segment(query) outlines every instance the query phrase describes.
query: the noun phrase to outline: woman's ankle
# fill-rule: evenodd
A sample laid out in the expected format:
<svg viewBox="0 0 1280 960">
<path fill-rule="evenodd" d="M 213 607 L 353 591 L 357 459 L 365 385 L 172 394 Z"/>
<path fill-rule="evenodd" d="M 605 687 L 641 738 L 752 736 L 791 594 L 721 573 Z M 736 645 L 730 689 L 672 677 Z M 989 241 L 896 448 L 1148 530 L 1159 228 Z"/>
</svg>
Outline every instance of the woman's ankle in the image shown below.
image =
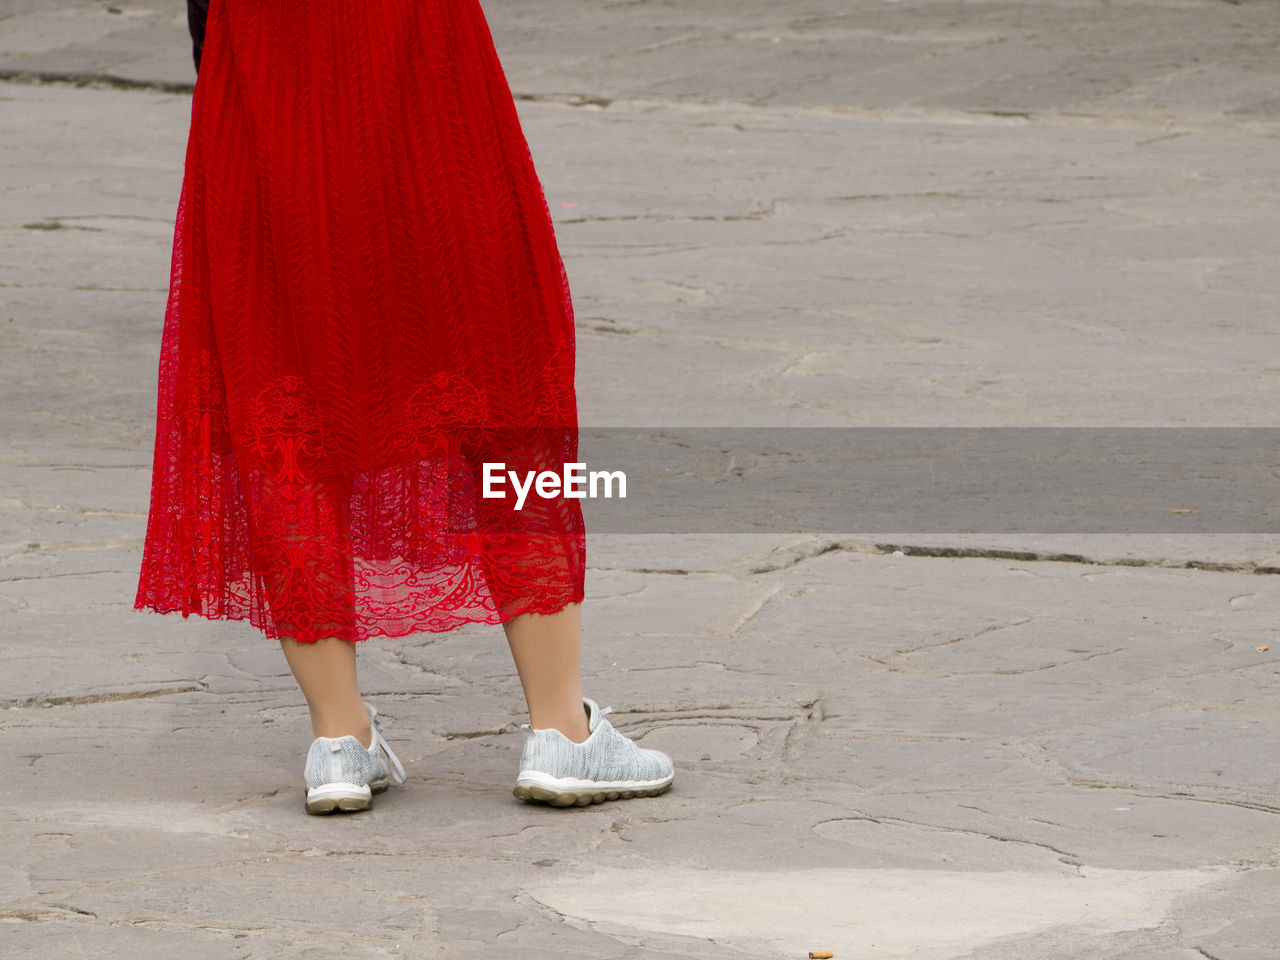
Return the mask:
<svg viewBox="0 0 1280 960">
<path fill-rule="evenodd" d="M 345 736 L 355 736 L 366 748 L 371 746 L 373 738 L 372 730 L 367 713 L 362 711 L 359 720 L 348 716 L 338 716 L 326 715 L 322 717 L 312 716 L 312 729 L 314 737 L 339 738 Z"/>
<path fill-rule="evenodd" d="M 587 715 L 584 708 L 577 711 L 560 710 L 555 712 L 541 710 L 536 715 L 531 711 L 530 726 L 536 729 L 555 729 L 574 743 L 583 743 L 590 735 Z"/>
</svg>

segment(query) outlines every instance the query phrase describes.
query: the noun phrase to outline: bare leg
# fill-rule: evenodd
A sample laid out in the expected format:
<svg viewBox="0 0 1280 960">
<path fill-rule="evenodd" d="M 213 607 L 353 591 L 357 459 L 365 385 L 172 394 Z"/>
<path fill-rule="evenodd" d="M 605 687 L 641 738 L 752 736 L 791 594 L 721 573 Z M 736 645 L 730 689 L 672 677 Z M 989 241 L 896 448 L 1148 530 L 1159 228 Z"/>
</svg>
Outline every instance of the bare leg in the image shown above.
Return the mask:
<svg viewBox="0 0 1280 960">
<path fill-rule="evenodd" d="M 283 652 L 309 706 L 314 737 L 356 736 L 365 747 L 371 745 L 372 737 L 368 714 L 362 700 L 357 681 L 355 644 L 338 638 L 329 637 L 310 643 L 300 643 L 290 638 L 280 638 Z"/>
<path fill-rule="evenodd" d="M 580 603 L 566 606 L 555 614 L 523 614 L 504 622 L 504 629 L 518 671 L 529 710 L 531 726 L 537 729 L 557 729 L 572 741 L 582 743 L 590 734 L 583 705 L 581 678 L 581 618 Z"/>
</svg>

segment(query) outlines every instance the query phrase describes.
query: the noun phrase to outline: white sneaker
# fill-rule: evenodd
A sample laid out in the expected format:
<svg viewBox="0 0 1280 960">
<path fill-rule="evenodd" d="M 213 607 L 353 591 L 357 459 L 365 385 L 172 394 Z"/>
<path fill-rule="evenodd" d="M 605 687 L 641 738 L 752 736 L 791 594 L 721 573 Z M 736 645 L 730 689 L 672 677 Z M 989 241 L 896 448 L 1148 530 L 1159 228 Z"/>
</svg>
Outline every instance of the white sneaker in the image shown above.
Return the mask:
<svg viewBox="0 0 1280 960">
<path fill-rule="evenodd" d="M 317 737 L 311 745 L 304 770 L 307 812 L 314 814 L 357 811 L 370 808 L 372 794 L 387 790 L 391 782 L 404 783 L 406 778 L 404 769 L 381 735 L 377 711 L 367 704 L 373 741 L 367 749 L 354 735 L 335 738 Z"/>
<path fill-rule="evenodd" d="M 615 730 L 605 716 L 612 708 L 600 709 L 594 701 L 584 698 L 584 708 L 588 714 L 589 738 L 579 745 L 554 729 L 536 730 L 524 724 L 524 743 L 514 796 L 525 801 L 547 803 L 553 806 L 584 806 L 609 800 L 658 795 L 668 789 L 673 782 L 674 769 L 671 757 L 660 751 L 641 748 Z"/>
</svg>

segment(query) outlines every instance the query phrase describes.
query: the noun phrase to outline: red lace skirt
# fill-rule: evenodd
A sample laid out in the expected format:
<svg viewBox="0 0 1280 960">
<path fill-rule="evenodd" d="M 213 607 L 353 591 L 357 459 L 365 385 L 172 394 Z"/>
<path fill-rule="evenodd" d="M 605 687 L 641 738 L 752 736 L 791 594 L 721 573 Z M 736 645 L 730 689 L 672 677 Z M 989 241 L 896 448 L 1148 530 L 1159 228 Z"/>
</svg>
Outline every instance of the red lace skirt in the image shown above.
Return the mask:
<svg viewBox="0 0 1280 960">
<path fill-rule="evenodd" d="M 153 489 L 136 608 L 251 621 L 269 636 L 363 638 L 502 621 L 523 612 L 552 612 L 583 598 L 584 534 L 578 501 L 530 496 L 523 506 L 482 496 L 482 464 L 500 462 L 519 472 L 562 469 L 577 453 L 573 318 L 569 290 L 547 207 L 483 13 L 476 0 L 363 0 L 359 3 L 212 0 L 192 110 L 161 353 Z"/>
</svg>

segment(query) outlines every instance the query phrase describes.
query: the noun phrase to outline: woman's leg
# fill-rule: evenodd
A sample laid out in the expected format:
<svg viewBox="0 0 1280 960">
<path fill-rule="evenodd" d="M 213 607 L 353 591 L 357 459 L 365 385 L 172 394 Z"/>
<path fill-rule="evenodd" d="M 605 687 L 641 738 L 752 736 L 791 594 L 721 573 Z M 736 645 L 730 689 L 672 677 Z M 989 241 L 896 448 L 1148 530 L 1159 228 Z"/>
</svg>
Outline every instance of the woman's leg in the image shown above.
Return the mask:
<svg viewBox="0 0 1280 960">
<path fill-rule="evenodd" d="M 584 710 L 581 679 L 581 622 L 580 603 L 570 603 L 555 614 L 523 614 L 504 622 L 504 628 L 519 675 L 529 710 L 531 726 L 536 729 L 557 729 L 573 742 L 581 743 L 589 737 L 587 718 Z"/>
<path fill-rule="evenodd" d="M 281 644 L 285 657 L 308 703 L 314 736 L 336 738 L 352 734 L 366 747 L 372 744 L 372 733 L 368 714 L 358 687 L 355 644 L 338 638 L 329 637 L 309 643 L 300 643 L 290 638 L 281 637 Z"/>
</svg>

